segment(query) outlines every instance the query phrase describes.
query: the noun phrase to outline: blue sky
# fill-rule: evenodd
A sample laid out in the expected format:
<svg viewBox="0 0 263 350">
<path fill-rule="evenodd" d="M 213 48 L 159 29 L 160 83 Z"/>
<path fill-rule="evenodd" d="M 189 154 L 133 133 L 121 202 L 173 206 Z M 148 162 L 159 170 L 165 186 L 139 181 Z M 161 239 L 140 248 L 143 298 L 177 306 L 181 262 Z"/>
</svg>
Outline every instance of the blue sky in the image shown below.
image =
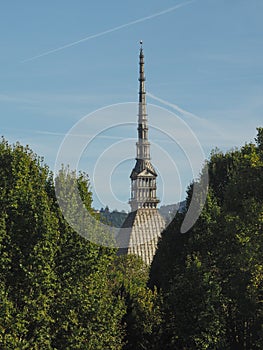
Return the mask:
<svg viewBox="0 0 263 350">
<path fill-rule="evenodd" d="M 262 126 L 263 88 L 263 4 L 262 0 L 249 0 L 143 1 L 44 1 L 17 1 L 1 2 L 0 38 L 1 42 L 0 69 L 0 105 L 1 133 L 11 143 L 17 141 L 28 145 L 46 161 L 53 171 L 58 151 L 63 139 L 70 129 L 86 115 L 91 115 L 89 129 L 104 130 L 103 118 L 97 117 L 101 108 L 108 111 L 108 116 L 114 123 L 117 113 L 124 124 L 117 128 L 108 129 L 97 135 L 81 155 L 78 167 L 90 174 L 94 191 L 94 205 L 98 208 L 107 204 L 113 209 L 128 209 L 127 203 L 130 193 L 129 174 L 134 163 L 136 128 L 137 115 L 136 106 L 138 86 L 138 64 L 139 40 L 143 39 L 146 65 L 146 88 L 149 93 L 147 100 L 149 107 L 156 105 L 180 116 L 180 126 L 175 119 L 170 125 L 167 115 L 154 107 L 161 126 L 177 128 L 183 138 L 187 126 L 198 139 L 207 158 L 212 148 L 218 147 L 224 151 L 253 140 L 256 135 L 256 126 Z M 155 130 L 150 128 L 150 137 L 152 144 L 152 159 L 159 172 L 159 195 L 164 205 L 185 198 L 185 188 L 193 176 L 191 159 L 195 158 L 195 144 L 189 140 L 193 150 L 189 160 L 178 140 L 171 142 Z M 116 106 L 134 101 L 133 107 L 122 110 Z M 69 164 L 76 155 L 72 147 L 72 154 L 68 154 Z M 184 121 L 187 125 L 182 127 Z"/>
</svg>

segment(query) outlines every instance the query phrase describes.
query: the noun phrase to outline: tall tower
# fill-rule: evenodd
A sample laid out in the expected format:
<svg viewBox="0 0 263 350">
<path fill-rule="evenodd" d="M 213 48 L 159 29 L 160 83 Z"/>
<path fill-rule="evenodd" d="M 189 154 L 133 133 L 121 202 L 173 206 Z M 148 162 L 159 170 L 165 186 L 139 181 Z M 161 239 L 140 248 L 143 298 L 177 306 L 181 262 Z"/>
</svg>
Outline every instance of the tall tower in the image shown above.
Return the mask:
<svg viewBox="0 0 263 350">
<path fill-rule="evenodd" d="M 131 210 L 133 211 L 139 208 L 156 208 L 159 201 L 156 196 L 156 180 L 157 174 L 150 160 L 150 144 L 148 140 L 148 127 L 146 107 L 145 75 L 144 70 L 144 55 L 141 41 L 139 61 L 139 99 L 138 122 L 138 140 L 136 144 L 137 149 L 136 164 L 130 176 L 131 180 L 131 197 L 129 202 L 131 206 Z"/>
<path fill-rule="evenodd" d="M 119 246 L 118 254 L 134 254 L 140 256 L 147 265 L 151 264 L 154 255 L 157 247 L 158 240 L 165 226 L 165 222 L 157 208 L 159 201 L 156 196 L 156 182 L 157 174 L 150 160 L 150 144 L 148 140 L 148 125 L 146 107 L 145 74 L 144 71 L 144 55 L 142 45 L 140 41 L 139 68 L 139 95 L 138 118 L 138 139 L 136 145 L 137 150 L 135 167 L 133 169 L 130 176 L 131 180 L 131 196 L 129 203 L 131 207 L 131 211 L 127 217 L 120 230 L 117 237 L 117 242 Z"/>
</svg>

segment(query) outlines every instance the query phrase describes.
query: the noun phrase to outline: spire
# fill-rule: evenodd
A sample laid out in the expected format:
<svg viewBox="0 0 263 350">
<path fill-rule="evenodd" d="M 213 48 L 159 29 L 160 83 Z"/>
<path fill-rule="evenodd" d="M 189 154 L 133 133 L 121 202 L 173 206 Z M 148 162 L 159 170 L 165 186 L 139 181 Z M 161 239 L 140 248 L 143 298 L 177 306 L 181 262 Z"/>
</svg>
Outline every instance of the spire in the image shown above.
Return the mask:
<svg viewBox="0 0 263 350">
<path fill-rule="evenodd" d="M 144 63 L 144 56 L 142 44 L 142 41 L 140 41 L 140 45 L 139 66 L 139 100 L 138 123 L 138 131 L 137 154 L 137 159 L 150 159 L 150 145 L 148 141 L 148 127 L 147 123 L 146 100 L 145 82 Z"/>
<path fill-rule="evenodd" d="M 139 88 L 139 116 L 143 116 L 144 114 L 146 117 L 146 101 L 145 82 L 144 65 L 144 56 L 143 52 L 142 41 L 140 41 L 141 46 L 140 47 L 139 66 L 139 83 L 140 81 Z"/>
<path fill-rule="evenodd" d="M 136 164 L 132 172 L 130 177 L 132 181 L 131 190 L 131 198 L 129 202 L 133 211 L 139 208 L 156 208 L 159 201 L 156 196 L 156 180 L 157 174 L 150 161 L 150 144 L 148 140 L 148 125 L 146 107 L 145 74 L 144 71 L 144 56 L 142 44 L 140 40 L 139 69 L 139 95 L 138 118 L 138 140 L 136 144 L 137 151 L 136 160 Z"/>
<path fill-rule="evenodd" d="M 159 201 L 156 195 L 156 182 L 157 174 L 150 160 L 150 144 L 148 141 L 148 126 L 146 108 L 145 76 L 144 71 L 144 54 L 141 40 L 140 44 L 139 63 L 139 94 L 138 117 L 138 140 L 136 144 L 137 150 L 136 163 L 130 175 L 131 181 L 131 196 L 129 202 L 131 209 L 117 236 L 117 242 L 119 246 L 118 254 L 134 254 L 139 256 L 144 260 L 146 264 L 150 265 L 157 249 L 157 244 L 162 231 L 165 227 L 165 221 L 161 216 L 157 208 Z"/>
</svg>

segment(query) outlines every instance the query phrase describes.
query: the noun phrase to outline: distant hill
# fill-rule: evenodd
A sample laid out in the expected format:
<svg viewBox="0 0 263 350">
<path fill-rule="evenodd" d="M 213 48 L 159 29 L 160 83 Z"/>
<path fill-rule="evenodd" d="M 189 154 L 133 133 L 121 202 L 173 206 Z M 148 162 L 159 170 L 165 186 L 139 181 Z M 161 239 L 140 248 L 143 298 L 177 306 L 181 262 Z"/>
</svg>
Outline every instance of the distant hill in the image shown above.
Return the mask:
<svg viewBox="0 0 263 350">
<path fill-rule="evenodd" d="M 102 223 L 103 222 L 109 225 L 116 227 L 121 227 L 126 218 L 128 214 L 124 211 L 119 212 L 119 211 L 116 210 L 110 211 L 107 205 L 105 208 L 101 208 L 100 212 L 99 212 Z"/>
<path fill-rule="evenodd" d="M 180 202 L 179 203 L 166 205 L 162 205 L 159 210 L 160 214 L 164 217 L 167 222 L 168 220 L 168 222 L 172 220 L 177 212 L 182 212 L 185 208 L 186 202 L 185 200 Z"/>
<path fill-rule="evenodd" d="M 128 215 L 128 213 L 124 211 L 119 211 L 115 210 L 111 211 L 110 210 L 108 206 L 104 207 L 106 208 L 101 208 L 99 212 L 101 221 L 112 226 L 117 227 L 121 227 L 123 223 Z M 170 222 L 174 217 L 177 211 L 182 212 L 185 207 L 186 203 L 187 202 L 183 201 L 175 204 L 163 205 L 162 205 L 159 210 L 160 213 L 164 218 L 167 222 Z"/>
</svg>

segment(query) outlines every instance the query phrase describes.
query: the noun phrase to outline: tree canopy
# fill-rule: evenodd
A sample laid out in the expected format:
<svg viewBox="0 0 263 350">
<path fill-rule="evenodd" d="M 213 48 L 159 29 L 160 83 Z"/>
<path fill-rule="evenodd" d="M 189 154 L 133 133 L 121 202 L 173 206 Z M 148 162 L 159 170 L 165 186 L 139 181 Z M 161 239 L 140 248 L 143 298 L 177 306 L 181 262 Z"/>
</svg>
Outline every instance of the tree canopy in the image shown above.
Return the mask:
<svg viewBox="0 0 263 350">
<path fill-rule="evenodd" d="M 111 247 L 111 236 L 96 222 L 99 218 L 92 206 L 92 195 L 88 174 L 77 173 L 64 166 L 55 178 L 43 161 L 28 148 L 18 144 L 10 145 L 3 138 L 0 144 L 0 349 L 79 349 L 102 350 L 107 349 L 132 350 L 148 350 L 259 349 L 263 349 L 263 231 L 263 128 L 259 128 L 255 142 L 225 153 L 213 151 L 207 164 L 209 176 L 209 187 L 205 205 L 197 222 L 188 232 L 182 234 L 180 228 L 192 198 L 193 184 L 189 186 L 185 204 L 162 234 L 152 266 L 148 268 L 137 256 L 117 256 L 115 248 Z M 79 210 L 79 199 L 89 215 L 83 217 Z M 85 235 L 79 235 L 77 227 L 85 228 Z M 92 237 L 99 237 L 100 244 L 93 243 Z M 55 190 L 54 181 L 59 191 L 59 199 Z M 201 174 L 197 184 L 203 183 Z M 59 209 L 63 201 L 63 212 Z"/>
<path fill-rule="evenodd" d="M 209 177 L 209 190 L 205 206 L 196 224 L 185 234 L 180 234 L 180 226 L 186 213 L 178 214 L 163 234 L 152 266 L 150 284 L 158 287 L 163 296 L 163 310 L 164 316 L 163 343 L 171 344 L 165 349 L 263 349 L 263 311 L 262 307 L 263 287 L 263 174 L 263 156 L 262 141 L 263 129 L 259 127 L 255 145 L 251 143 L 244 146 L 239 150 L 230 151 L 224 154 L 220 152 L 212 152 L 208 165 Z M 192 186 L 189 186 L 187 204 L 191 201 Z"/>
</svg>

